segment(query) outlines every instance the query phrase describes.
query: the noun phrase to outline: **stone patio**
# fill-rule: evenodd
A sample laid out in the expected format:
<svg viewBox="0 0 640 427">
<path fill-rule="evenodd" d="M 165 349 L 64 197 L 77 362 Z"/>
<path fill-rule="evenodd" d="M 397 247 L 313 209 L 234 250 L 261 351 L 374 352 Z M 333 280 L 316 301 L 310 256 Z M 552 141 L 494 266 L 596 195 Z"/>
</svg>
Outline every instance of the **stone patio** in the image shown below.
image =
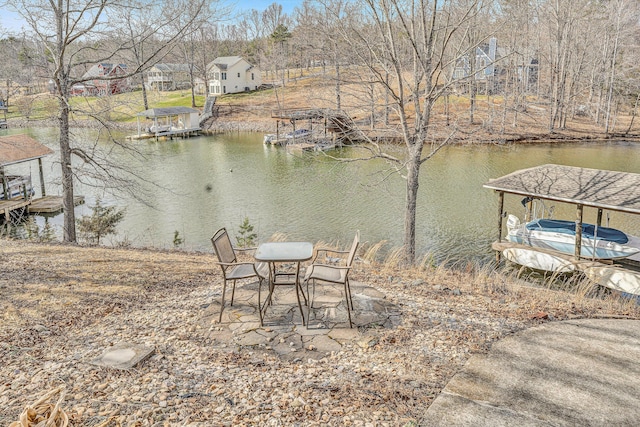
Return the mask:
<svg viewBox="0 0 640 427">
<path fill-rule="evenodd" d="M 264 326 L 261 328 L 257 307 L 258 282 L 237 285 L 234 300 L 234 306 L 230 306 L 230 289 L 227 288 L 227 299 L 221 323 L 217 323 L 220 307 L 220 291 L 212 296 L 214 300 L 205 310 L 203 321 L 209 330 L 208 337 L 216 347 L 235 349 L 248 349 L 272 351 L 286 359 L 307 358 L 319 358 L 331 352 L 338 351 L 345 345 L 358 345 L 366 349 L 378 342 L 378 336 L 381 330 L 396 327 L 401 321 L 401 313 L 399 307 L 387 300 L 384 294 L 372 287 L 361 283 L 351 282 L 351 288 L 354 306 L 352 313 L 353 328 L 349 328 L 346 306 L 341 285 L 318 285 L 313 299 L 313 307 L 310 311 L 310 320 L 307 326 L 303 326 L 296 297 L 295 288 L 291 286 L 279 286 L 274 290 L 273 302 L 266 310 L 264 317 Z M 268 293 L 267 286 L 262 286 L 262 303 Z M 307 317 L 307 309 L 301 296 L 305 318 Z"/>
</svg>

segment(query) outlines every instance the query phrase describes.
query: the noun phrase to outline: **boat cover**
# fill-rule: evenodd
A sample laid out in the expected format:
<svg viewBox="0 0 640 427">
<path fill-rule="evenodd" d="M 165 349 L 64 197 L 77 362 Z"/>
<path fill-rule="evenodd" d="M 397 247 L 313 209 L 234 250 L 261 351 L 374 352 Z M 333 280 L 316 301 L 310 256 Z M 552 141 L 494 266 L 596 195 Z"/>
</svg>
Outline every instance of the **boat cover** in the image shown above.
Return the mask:
<svg viewBox="0 0 640 427">
<path fill-rule="evenodd" d="M 576 222 L 562 220 L 544 219 L 537 219 L 526 224 L 526 228 L 529 230 L 556 232 L 566 234 L 575 235 Z M 619 244 L 623 244 L 627 243 L 629 239 L 625 233 L 619 230 L 612 228 L 599 226 L 597 230 L 597 237 L 602 240 L 614 242 Z M 582 226 L 582 237 L 594 239 L 595 227 L 593 224 L 583 223 Z"/>
</svg>

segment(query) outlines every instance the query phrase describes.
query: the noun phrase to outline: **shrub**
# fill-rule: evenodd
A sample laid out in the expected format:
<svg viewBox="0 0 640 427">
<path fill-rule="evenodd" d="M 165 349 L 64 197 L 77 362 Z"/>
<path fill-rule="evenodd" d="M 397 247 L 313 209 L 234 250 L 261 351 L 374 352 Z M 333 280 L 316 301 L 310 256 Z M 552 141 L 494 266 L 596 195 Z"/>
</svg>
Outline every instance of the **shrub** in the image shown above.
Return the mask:
<svg viewBox="0 0 640 427">
<path fill-rule="evenodd" d="M 100 198 L 97 198 L 95 206 L 92 207 L 92 214 L 83 216 L 77 221 L 78 230 L 85 239 L 90 243 L 100 245 L 100 239 L 108 235 L 117 233 L 116 226 L 124 217 L 124 209 L 118 210 L 115 206 L 106 207 L 102 205 Z"/>
</svg>

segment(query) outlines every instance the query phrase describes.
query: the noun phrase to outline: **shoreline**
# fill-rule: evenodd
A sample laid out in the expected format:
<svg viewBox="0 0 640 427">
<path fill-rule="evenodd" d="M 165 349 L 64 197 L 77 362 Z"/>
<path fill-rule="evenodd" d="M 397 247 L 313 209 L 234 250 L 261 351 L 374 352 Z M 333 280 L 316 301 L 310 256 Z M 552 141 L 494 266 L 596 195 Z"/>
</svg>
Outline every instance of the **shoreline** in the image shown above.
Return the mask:
<svg viewBox="0 0 640 427">
<path fill-rule="evenodd" d="M 640 142 L 640 135 L 636 134 L 612 133 L 608 135 L 601 133 L 593 133 L 586 135 L 587 130 L 559 130 L 552 133 L 545 132 L 513 133 L 502 135 L 489 134 L 483 131 L 453 139 L 448 145 L 484 145 L 488 144 L 497 145 L 522 144 L 576 143 L 591 142 L 609 142 L 619 140 L 634 142 Z M 275 126 L 267 124 L 264 119 L 250 121 L 224 120 L 214 122 L 212 126 L 201 131 L 203 135 L 210 135 L 222 133 L 238 132 L 275 133 Z M 28 120 L 12 118 L 7 121 L 9 128 L 30 128 L 57 127 L 55 119 L 45 120 Z M 137 131 L 137 123 L 108 122 L 111 129 Z M 72 127 L 83 128 L 96 128 L 96 122 L 84 121 L 74 121 Z M 443 140 L 442 137 L 435 140 Z"/>
</svg>

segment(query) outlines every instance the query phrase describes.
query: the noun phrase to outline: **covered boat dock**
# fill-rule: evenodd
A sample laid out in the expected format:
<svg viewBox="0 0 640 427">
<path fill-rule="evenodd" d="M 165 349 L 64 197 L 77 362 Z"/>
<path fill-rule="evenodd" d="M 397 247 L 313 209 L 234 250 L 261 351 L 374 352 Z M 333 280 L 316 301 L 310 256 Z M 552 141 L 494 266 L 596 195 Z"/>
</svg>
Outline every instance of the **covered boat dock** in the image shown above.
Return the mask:
<svg viewBox="0 0 640 427">
<path fill-rule="evenodd" d="M 265 134 L 265 143 L 277 145 L 299 145 L 298 150 L 303 151 L 322 151 L 355 141 L 363 139 L 361 134 L 350 117 L 341 110 L 318 108 L 314 109 L 282 109 L 272 111 L 271 117 L 276 119 L 276 134 Z M 298 126 L 298 121 L 307 122 L 309 133 L 299 137 L 296 136 L 296 130 L 302 130 Z M 288 138 L 284 130 L 288 122 L 293 126 Z M 322 130 L 314 131 L 314 123 L 321 124 Z"/>
<path fill-rule="evenodd" d="M 498 239 L 492 246 L 497 252 L 497 257 L 499 261 L 501 251 L 509 247 L 524 245 L 502 241 L 503 231 L 503 220 L 506 215 L 504 211 L 504 193 L 517 195 L 525 197 L 530 219 L 534 199 L 548 200 L 576 205 L 575 249 L 574 256 L 558 254 L 553 256 L 563 257 L 577 268 L 584 270 L 605 264 L 590 261 L 581 256 L 583 214 L 585 207 L 597 209 L 597 227 L 602 226 L 603 211 L 607 210 L 640 215 L 640 174 L 634 173 L 584 168 L 552 164 L 540 166 L 516 171 L 502 177 L 490 180 L 483 187 L 495 190 L 499 194 L 498 231 Z M 630 266 L 640 265 L 632 258 L 615 261 Z"/>
<path fill-rule="evenodd" d="M 199 118 L 200 114 L 199 110 L 187 107 L 165 107 L 163 108 L 153 108 L 137 114 L 137 134 L 136 139 L 149 138 L 170 137 L 188 137 L 199 134 L 201 130 L 199 123 Z M 141 124 L 141 119 L 148 119 L 152 120 L 152 124 L 148 125 Z"/>
<path fill-rule="evenodd" d="M 0 202 L 0 217 L 4 217 L 5 222 L 10 222 L 12 211 L 20 212 L 37 213 L 43 212 L 54 213 L 62 210 L 62 197 L 47 195 L 45 185 L 42 158 L 53 153 L 53 151 L 26 134 L 18 134 L 0 137 L 0 189 L 5 197 Z M 30 161 L 37 161 L 40 183 L 40 189 L 41 197 L 34 199 L 26 190 L 18 197 L 11 198 L 7 190 L 6 173 L 6 167 Z M 76 205 L 84 202 L 84 198 L 76 195 L 75 200 Z"/>
<path fill-rule="evenodd" d="M 502 240 L 502 229 L 504 214 L 504 193 L 524 196 L 530 199 L 542 199 L 573 204 L 577 206 L 576 217 L 576 258 L 580 252 L 580 242 L 584 207 L 598 208 L 597 225 L 601 225 L 603 209 L 634 214 L 640 214 L 640 174 L 624 172 L 593 169 L 551 164 L 520 170 L 499 178 L 490 180 L 483 187 L 495 190 L 499 195 L 499 225 L 498 241 Z M 529 201 L 529 210 L 533 206 Z"/>
</svg>

